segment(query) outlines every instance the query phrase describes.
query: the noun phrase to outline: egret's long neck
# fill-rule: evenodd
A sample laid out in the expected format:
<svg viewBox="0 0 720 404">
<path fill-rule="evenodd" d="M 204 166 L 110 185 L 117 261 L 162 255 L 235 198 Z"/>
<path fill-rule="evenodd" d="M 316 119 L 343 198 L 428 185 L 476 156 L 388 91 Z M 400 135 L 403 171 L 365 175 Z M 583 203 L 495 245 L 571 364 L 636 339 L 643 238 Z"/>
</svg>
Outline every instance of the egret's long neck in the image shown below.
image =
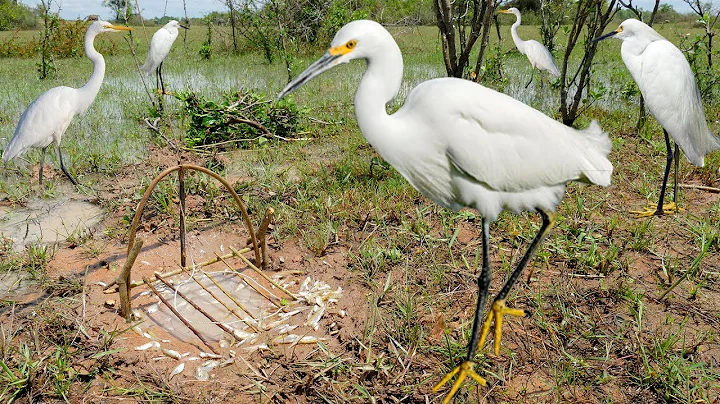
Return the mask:
<svg viewBox="0 0 720 404">
<path fill-rule="evenodd" d="M 517 31 L 519 26 L 521 25 L 521 16 L 518 12 L 517 14 L 515 14 L 516 18 L 516 22 L 511 26 L 511 32 L 512 38 L 516 46 L 521 53 L 524 53 L 525 43 L 519 36 Z"/>
<path fill-rule="evenodd" d="M 403 63 L 401 52 L 394 40 L 390 36 L 390 40 L 377 49 L 376 55 L 367 57 L 367 67 L 355 96 L 355 108 L 358 125 L 367 141 L 377 149 L 382 156 L 383 152 L 377 148 L 384 143 L 378 139 L 391 135 L 392 127 L 391 118 L 386 111 L 386 104 L 397 95 L 402 81 Z"/>
<path fill-rule="evenodd" d="M 83 96 L 80 97 L 80 105 L 81 111 L 85 111 L 93 102 L 101 86 L 105 72 L 105 62 L 103 56 L 94 49 L 94 40 L 97 34 L 93 32 L 87 31 L 85 38 L 84 48 L 86 56 L 92 61 L 94 66 L 92 75 L 86 84 L 78 90 Z"/>
</svg>

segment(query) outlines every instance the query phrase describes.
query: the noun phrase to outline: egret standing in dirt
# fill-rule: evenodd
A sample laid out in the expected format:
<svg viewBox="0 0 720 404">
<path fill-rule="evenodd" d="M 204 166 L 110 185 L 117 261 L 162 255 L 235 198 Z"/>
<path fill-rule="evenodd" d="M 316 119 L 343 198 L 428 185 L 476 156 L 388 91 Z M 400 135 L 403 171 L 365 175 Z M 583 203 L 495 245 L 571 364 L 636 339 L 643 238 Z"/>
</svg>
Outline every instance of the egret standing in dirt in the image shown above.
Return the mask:
<svg viewBox="0 0 720 404">
<path fill-rule="evenodd" d="M 38 96 L 23 113 L 18 124 L 13 137 L 5 149 L 2 157 L 4 161 L 8 161 L 23 154 L 30 148 L 42 148 L 39 172 L 39 184 L 43 182 L 43 168 L 46 150 L 49 145 L 54 142 L 57 148 L 61 169 L 74 185 L 78 183 L 66 169 L 63 162 L 60 144 L 65 131 L 76 115 L 84 113 L 94 101 L 103 81 L 105 70 L 105 62 L 103 56 L 94 49 L 94 40 L 97 35 L 104 32 L 114 32 L 132 30 L 128 27 L 113 25 L 105 21 L 95 21 L 88 27 L 85 37 L 84 48 L 86 56 L 94 63 L 93 72 L 87 83 L 79 89 L 63 86 L 53 88 Z"/>
<path fill-rule="evenodd" d="M 499 10 L 498 13 L 508 14 L 513 13 L 516 17 L 516 21 L 511 28 L 511 34 L 514 42 L 517 48 L 520 53 L 526 55 L 532 66 L 531 79 L 525 86 L 526 89 L 533 80 L 535 67 L 541 71 L 546 71 L 550 74 L 556 77 L 560 77 L 560 72 L 554 61 L 553 57 L 547 48 L 542 44 L 535 40 L 529 40 L 525 41 L 520 38 L 517 31 L 521 23 L 521 15 L 518 9 L 513 7 L 506 10 Z"/>
<path fill-rule="evenodd" d="M 495 352 L 499 350 L 503 314 L 523 316 L 524 310 L 506 308 L 505 299 L 545 235 L 553 226 L 556 208 L 563 196 L 567 182 L 577 180 L 606 186 L 610 184 L 612 166 L 608 158 L 612 142 L 596 123 L 583 131 L 572 129 L 507 96 L 470 81 L 453 78 L 438 78 L 421 83 L 410 92 L 405 103 L 396 113 L 389 115 L 385 107 L 397 94 L 402 82 L 403 62 L 400 50 L 390 33 L 375 21 L 359 20 L 347 24 L 336 34 L 328 51 L 282 90 L 278 97 L 283 97 L 332 67 L 357 59 L 366 59 L 367 67 L 355 95 L 355 111 L 358 124 L 365 139 L 421 193 L 441 206 L 456 210 L 467 207 L 476 209 L 482 216 L 483 266 L 478 280 L 479 292 L 467 358 L 434 387 L 436 391 L 457 373 L 458 377 L 444 401 L 449 402 L 468 375 L 484 386 L 486 381 L 473 370 L 475 352 L 482 343 L 495 317 Z M 480 324 L 491 278 L 489 259 L 489 226 L 505 208 L 517 213 L 524 210 L 537 211 L 542 219 L 541 227 L 525 254 L 496 297 L 481 333 Z"/>
<path fill-rule="evenodd" d="M 720 138 L 712 134 L 708 128 L 700 94 L 691 67 L 681 51 L 670 42 L 646 24 L 636 19 L 627 19 L 616 30 L 595 39 L 597 41 L 612 37 L 622 40 L 621 55 L 623 60 L 643 95 L 647 108 L 663 129 L 667 151 L 666 165 L 658 203 L 656 207 L 650 207 L 640 211 L 630 211 L 641 217 L 667 214 L 676 212 L 679 154 L 678 145 L 689 161 L 696 166 L 704 166 L 704 155 L 720 147 Z M 663 203 L 671 165 L 675 157 L 674 194 L 672 203 Z M 674 154 L 669 138 L 674 139 L 675 147 Z"/>
<path fill-rule="evenodd" d="M 169 53 L 172 46 L 179 34 L 178 28 L 190 29 L 189 27 L 180 23 L 175 20 L 171 20 L 165 25 L 153 34 L 150 44 L 150 47 L 145 62 L 141 68 L 146 74 L 150 74 L 154 71 L 156 74 L 156 87 L 161 94 L 166 94 L 162 74 L 162 70 L 163 62 Z"/>
</svg>

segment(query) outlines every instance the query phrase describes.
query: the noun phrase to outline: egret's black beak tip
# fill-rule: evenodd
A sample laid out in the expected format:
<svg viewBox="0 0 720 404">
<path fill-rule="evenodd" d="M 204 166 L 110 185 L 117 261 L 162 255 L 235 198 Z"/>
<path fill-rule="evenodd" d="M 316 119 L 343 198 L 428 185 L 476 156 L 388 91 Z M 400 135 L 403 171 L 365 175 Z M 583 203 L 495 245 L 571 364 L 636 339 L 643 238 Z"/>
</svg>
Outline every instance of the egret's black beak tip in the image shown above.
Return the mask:
<svg viewBox="0 0 720 404">
<path fill-rule="evenodd" d="M 600 36 L 591 40 L 590 42 L 598 42 L 605 39 L 609 38 L 617 34 L 619 32 L 615 31 L 612 31 L 608 33 Z"/>
</svg>

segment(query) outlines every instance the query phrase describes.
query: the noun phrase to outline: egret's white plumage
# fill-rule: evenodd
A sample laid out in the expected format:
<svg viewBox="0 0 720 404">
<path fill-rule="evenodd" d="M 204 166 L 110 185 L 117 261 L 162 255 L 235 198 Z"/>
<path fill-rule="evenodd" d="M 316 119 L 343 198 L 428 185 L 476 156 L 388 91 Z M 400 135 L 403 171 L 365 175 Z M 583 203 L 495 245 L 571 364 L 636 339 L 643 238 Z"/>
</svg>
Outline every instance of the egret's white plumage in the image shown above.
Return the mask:
<svg viewBox="0 0 720 404">
<path fill-rule="evenodd" d="M 337 33 L 327 53 L 303 72 L 280 93 L 279 97 L 285 96 L 316 76 L 337 65 L 355 59 L 366 59 L 367 67 L 355 96 L 355 111 L 360 130 L 368 142 L 420 192 L 440 205 L 456 210 L 465 207 L 475 208 L 482 215 L 483 229 L 483 270 L 479 280 L 480 292 L 467 361 L 452 373 L 462 372 L 448 397 L 452 396 L 465 376 L 470 375 L 480 383 L 485 381 L 472 372 L 472 360 L 478 344 L 479 324 L 490 280 L 490 273 L 487 249 L 489 224 L 505 209 L 517 212 L 525 210 L 538 211 L 543 218 L 543 226 L 496 301 L 503 300 L 552 223 L 552 215 L 561 199 L 568 181 L 584 181 L 606 186 L 610 184 L 612 165 L 607 158 L 612 144 L 607 135 L 594 123 L 584 131 L 572 129 L 510 97 L 469 81 L 453 78 L 438 78 L 421 83 L 410 92 L 403 106 L 393 115 L 387 113 L 386 104 L 396 96 L 402 81 L 403 65 L 401 52 L 390 33 L 373 21 L 362 20 L 348 23 Z M 509 312 L 499 307 L 498 315 Z"/>
<path fill-rule="evenodd" d="M 704 166 L 704 155 L 720 147 L 720 138 L 710 132 L 706 121 L 700 93 L 691 68 L 683 54 L 678 48 L 646 24 L 633 18 L 623 21 L 617 30 L 596 39 L 597 40 L 614 37 L 622 40 L 621 55 L 623 60 L 643 95 L 647 108 L 666 132 L 683 151 L 688 161 L 697 166 Z M 668 149 L 668 160 L 659 203 L 655 214 L 662 214 L 663 197 L 672 158 L 672 150 Z M 677 169 L 674 177 L 677 183 Z"/>
<path fill-rule="evenodd" d="M 623 60 L 642 93 L 649 111 L 680 147 L 689 161 L 696 166 L 703 166 L 705 154 L 720 148 L 720 139 L 710 132 L 707 124 L 700 94 L 692 69 L 681 51 L 674 45 L 646 24 L 634 19 L 628 19 L 621 24 L 622 31 L 612 36 L 622 40 L 621 55 Z"/>
<path fill-rule="evenodd" d="M 535 40 L 522 40 L 518 34 L 518 28 L 521 24 L 521 15 L 518 9 L 513 7 L 506 10 L 500 10 L 499 13 L 513 13 L 516 17 L 516 22 L 512 25 L 511 30 L 512 39 L 520 53 L 526 55 L 533 68 L 546 71 L 552 75 L 558 77 L 560 76 L 560 72 L 554 61 L 553 57 L 547 48 L 542 44 Z"/>
<path fill-rule="evenodd" d="M 101 86 L 105 72 L 105 62 L 103 56 L 95 50 L 93 43 L 96 36 L 103 32 L 114 32 L 131 28 L 120 26 L 116 26 L 104 21 L 95 21 L 87 28 L 84 47 L 86 56 L 94 63 L 93 72 L 87 83 L 79 89 L 63 86 L 52 88 L 36 98 L 23 113 L 16 128 L 14 135 L 4 150 L 2 158 L 5 162 L 21 155 L 31 148 L 43 148 L 43 159 L 45 148 L 54 142 L 60 154 L 60 144 L 64 133 L 74 117 L 85 112 L 93 102 Z M 62 169 L 75 184 L 75 181 L 64 168 L 61 155 L 59 154 Z M 41 160 L 40 176 L 42 182 L 42 162 Z"/>
<path fill-rule="evenodd" d="M 146 74 L 150 74 L 156 70 L 168 55 L 173 44 L 179 35 L 178 27 L 187 28 L 175 20 L 171 20 L 153 34 L 150 44 L 149 50 L 145 62 L 141 68 Z"/>
</svg>

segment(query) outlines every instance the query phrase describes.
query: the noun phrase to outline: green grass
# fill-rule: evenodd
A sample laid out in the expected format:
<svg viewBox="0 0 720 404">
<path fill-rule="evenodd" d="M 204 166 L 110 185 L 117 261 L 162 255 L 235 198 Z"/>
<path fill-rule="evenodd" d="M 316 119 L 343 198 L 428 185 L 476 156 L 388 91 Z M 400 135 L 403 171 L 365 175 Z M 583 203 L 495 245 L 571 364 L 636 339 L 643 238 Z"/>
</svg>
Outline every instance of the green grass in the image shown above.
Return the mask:
<svg viewBox="0 0 720 404">
<path fill-rule="evenodd" d="M 594 73 L 594 89 L 606 88 L 579 123 L 579 127 L 596 118 L 613 140 L 614 185 L 608 189 L 572 184 L 559 208 L 558 223 L 509 297 L 512 305 L 532 310 L 532 317 L 507 321 L 500 358 L 492 355 L 489 343 L 479 351 L 477 359 L 492 388 L 462 388 L 460 400 L 511 402 L 714 402 L 720 390 L 718 353 L 720 238 L 720 203 L 699 191 L 681 189 L 679 202 L 688 210 L 677 216 L 648 220 L 631 220 L 626 210 L 657 201 L 664 160 L 662 132 L 652 117 L 640 134 L 635 134 L 638 95 L 619 55 L 619 40 L 601 45 Z M 364 65 L 353 62 L 322 75 L 292 95 L 297 105 L 308 110 L 308 141 L 267 144 L 259 148 L 224 153 L 227 163 L 212 162 L 212 157 L 196 157 L 218 167 L 219 174 L 242 179 L 234 186 L 245 198 L 251 213 L 259 216 L 267 205 L 276 209 L 273 236 L 281 244 L 296 239 L 309 255 L 343 254 L 348 257 L 347 278 L 361 290 L 358 299 L 366 299 L 365 310 L 353 314 L 361 331 L 340 350 L 319 349 L 312 358 L 287 365 L 291 380 L 314 380 L 304 393 L 314 402 L 424 401 L 436 397 L 429 389 L 465 355 L 475 302 L 479 257 L 480 219 L 470 212 L 450 212 L 421 197 L 396 171 L 383 162 L 358 131 L 352 101 Z M 163 168 L 144 165 L 152 147 L 169 156 L 175 153 L 141 121 L 150 114 L 148 101 L 121 34 L 103 34 L 118 47 L 115 55 L 107 57 L 106 79 L 94 105 L 69 127 L 63 143 L 67 165 L 93 195 L 120 175 L 129 180 L 117 196 L 100 198 L 106 210 L 126 217 L 109 224 L 103 234 L 75 234 L 75 240 L 89 257 L 101 256 L 104 243 L 125 237 L 134 207 L 148 183 Z M 285 68 L 279 60 L 269 66 L 258 53 L 244 49 L 242 55 L 229 55 L 219 49 L 208 62 L 198 56 L 205 30 L 191 30 L 186 47 L 178 40 L 164 68 L 168 89 L 194 91 L 210 99 L 242 87 L 259 90 L 272 98 L 285 84 Z M 91 63 L 82 58 L 57 60 L 58 76 L 41 82 L 35 74 L 36 59 L 3 59 L 0 65 L 0 148 L 8 141 L 24 108 L 41 92 L 58 85 L 81 86 L 91 73 Z M 68 375 L 75 356 L 63 340 L 44 341 L 48 352 L 39 352 L 28 333 L 4 339 L 0 372 L 13 387 L 1 394 L 27 397 L 26 374 Z M 405 57 L 405 78 L 395 108 L 418 82 L 445 75 L 435 27 L 392 28 Z M 535 214 L 503 215 L 491 228 L 493 280 L 491 295 L 498 291 L 540 226 Z M 552 84 L 535 82 L 525 90 L 530 68 L 525 57 L 513 50 L 508 27 L 503 25 L 502 60 L 505 79 L 486 83 L 557 118 L 558 92 Z M 0 171 L 0 199 L 18 205 L 35 196 L 37 185 L 29 186 L 30 167 L 39 161 L 39 153 L 33 151 L 20 164 L 6 163 Z M 150 401 L 181 401 L 190 393 L 140 373 L 121 387 L 107 383 L 104 393 Z M 22 270 L 45 279 L 54 249 L 34 245 L 22 254 L 2 254 L 0 270 Z M 211 180 L 192 174 L 188 180 L 188 193 L 205 197 L 201 212 L 227 220 L 226 197 Z M 718 187 L 719 152 L 709 156 L 703 169 L 681 163 L 681 181 Z M 44 398 L 77 400 L 86 382 L 79 377 L 57 378 L 40 385 Z M 167 181 L 154 194 L 150 210 L 170 222 L 177 217 L 177 186 Z M 185 128 L 180 103 L 168 98 L 165 118 L 159 123 L 167 138 L 179 140 Z M 57 302 L 75 302 L 83 287 L 76 282 L 54 283 L 44 280 Z M 294 67 L 297 73 L 325 51 L 321 48 L 303 50 Z M 709 122 L 716 131 L 720 107 L 716 101 L 705 103 Z M 673 41 L 688 29 L 665 24 L 656 28 Z M 39 319 L 26 318 L 27 324 L 59 327 L 57 319 L 45 315 Z M 43 188 L 44 197 L 53 198 L 64 178 L 58 177 Z M 111 380 L 112 360 L 96 367 L 100 380 Z M 152 31 L 137 30 L 141 59 Z M 286 398 L 298 393 L 290 384 L 275 386 Z M 523 26 L 519 33 L 525 38 L 537 37 L 537 27 Z M 682 276 L 685 280 L 662 301 L 658 297 Z M 0 43 L 10 34 L 0 32 Z"/>
</svg>

